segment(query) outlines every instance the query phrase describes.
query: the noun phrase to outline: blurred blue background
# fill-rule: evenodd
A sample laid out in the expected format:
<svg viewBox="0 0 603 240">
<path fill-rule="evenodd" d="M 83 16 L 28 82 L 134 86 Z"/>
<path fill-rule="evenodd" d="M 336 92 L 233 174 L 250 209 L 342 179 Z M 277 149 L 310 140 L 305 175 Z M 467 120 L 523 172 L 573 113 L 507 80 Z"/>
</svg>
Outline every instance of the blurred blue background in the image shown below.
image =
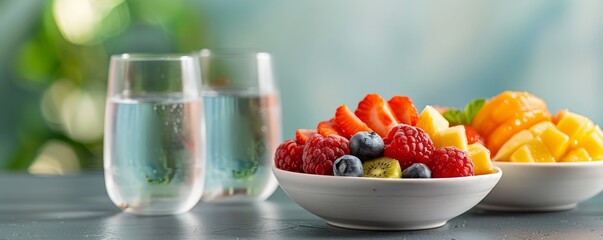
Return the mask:
<svg viewBox="0 0 603 240">
<path fill-rule="evenodd" d="M 203 48 L 246 48 L 270 52 L 273 56 L 275 75 L 281 90 L 284 138 L 292 138 L 296 128 L 314 128 L 319 121 L 331 118 L 338 105 L 345 104 L 353 108 L 366 93 L 378 93 L 387 98 L 396 95 L 409 95 L 420 110 L 427 104 L 460 107 L 472 99 L 493 96 L 506 89 L 532 92 L 545 100 L 553 113 L 564 107 L 585 115 L 600 124 L 603 120 L 603 112 L 599 104 L 603 99 L 599 91 L 603 89 L 603 2 L 595 0 L 480 1 L 476 0 L 394 1 L 343 0 L 317 1 L 263 0 L 259 1 L 179 0 L 61 0 L 47 1 L 25 0 L 2 0 L 0 6 L 0 168 L 43 173 L 66 173 L 86 169 L 100 169 L 102 165 L 102 133 L 108 59 L 111 54 L 126 52 L 188 52 Z"/>
</svg>

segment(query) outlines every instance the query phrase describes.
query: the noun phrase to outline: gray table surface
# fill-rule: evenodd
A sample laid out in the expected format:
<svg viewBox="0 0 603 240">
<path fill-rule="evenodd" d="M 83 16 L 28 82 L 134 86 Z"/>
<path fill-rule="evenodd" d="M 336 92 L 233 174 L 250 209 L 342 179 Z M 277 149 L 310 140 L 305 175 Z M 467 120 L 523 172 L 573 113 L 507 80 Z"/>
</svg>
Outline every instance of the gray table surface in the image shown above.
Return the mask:
<svg viewBox="0 0 603 240">
<path fill-rule="evenodd" d="M 190 212 L 182 215 L 153 217 L 140 217 L 122 213 L 111 202 L 106 193 L 103 175 L 97 172 L 66 176 L 34 176 L 26 174 L 0 172 L 0 239 L 218 239 L 378 239 L 573 239 L 603 239 L 603 194 L 579 205 L 577 209 L 569 211 L 546 213 L 501 213 L 472 210 L 448 222 L 445 226 L 434 229 L 418 231 L 366 231 L 345 229 L 331 226 L 319 218 L 307 212 L 291 201 L 280 188 L 267 201 L 253 204 L 222 204 L 200 203 Z"/>
</svg>

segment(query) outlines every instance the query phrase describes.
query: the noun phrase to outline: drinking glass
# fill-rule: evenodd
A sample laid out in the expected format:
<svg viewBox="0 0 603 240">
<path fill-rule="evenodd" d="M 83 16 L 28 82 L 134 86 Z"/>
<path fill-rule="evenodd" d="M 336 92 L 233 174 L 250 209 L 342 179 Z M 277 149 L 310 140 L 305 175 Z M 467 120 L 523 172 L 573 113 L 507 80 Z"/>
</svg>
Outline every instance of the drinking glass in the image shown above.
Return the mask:
<svg viewBox="0 0 603 240">
<path fill-rule="evenodd" d="M 104 155 L 104 165 L 106 186 L 109 196 L 114 203 L 126 212 L 142 215 L 163 215 L 187 212 L 199 201 L 203 190 L 205 157 L 204 152 L 204 121 L 198 58 L 194 55 L 166 55 L 124 54 L 112 56 L 110 66 L 108 96 L 106 110 Z"/>
<path fill-rule="evenodd" d="M 200 59 L 203 82 L 203 93 L 207 131 L 207 167 L 205 189 L 202 197 L 202 201 L 217 202 L 248 202 L 265 200 L 274 192 L 278 184 L 272 173 L 271 168 L 275 151 L 281 140 L 281 118 L 279 96 L 276 85 L 273 79 L 271 58 L 268 53 L 237 50 L 213 50 L 205 49 L 200 52 Z"/>
</svg>

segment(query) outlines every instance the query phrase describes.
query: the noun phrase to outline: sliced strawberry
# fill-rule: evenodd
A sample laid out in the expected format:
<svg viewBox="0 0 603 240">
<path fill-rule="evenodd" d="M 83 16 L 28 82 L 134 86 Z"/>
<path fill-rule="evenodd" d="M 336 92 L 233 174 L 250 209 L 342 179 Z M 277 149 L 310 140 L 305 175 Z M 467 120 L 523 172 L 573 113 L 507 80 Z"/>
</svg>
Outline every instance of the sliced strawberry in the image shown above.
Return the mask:
<svg viewBox="0 0 603 240">
<path fill-rule="evenodd" d="M 398 121 L 398 122 L 407 124 L 415 126 L 418 120 L 419 116 L 418 112 L 412 101 L 409 97 L 405 96 L 393 96 L 388 102 L 391 109 Z"/>
<path fill-rule="evenodd" d="M 343 134 L 343 136 L 349 139 L 356 133 L 362 131 L 374 131 L 370 128 L 351 111 L 345 104 L 336 109 L 335 121 Z"/>
<path fill-rule="evenodd" d="M 325 136 L 332 135 L 336 135 L 343 136 L 343 134 L 339 127 L 335 121 L 335 118 L 332 118 L 331 120 L 325 121 L 320 122 L 317 127 L 317 132 L 322 135 Z"/>
<path fill-rule="evenodd" d="M 365 123 L 369 127 L 382 137 L 386 137 L 389 132 L 389 130 L 399 123 L 396 118 L 392 112 L 389 105 L 382 97 L 377 94 L 368 94 L 364 99 L 359 102 L 358 107 L 355 112 L 355 115 Z"/>
<path fill-rule="evenodd" d="M 308 139 L 314 134 L 318 132 L 317 131 L 312 129 L 297 129 L 296 132 L 296 142 L 299 144 L 305 144 Z"/>
<path fill-rule="evenodd" d="M 468 141 L 468 144 L 472 144 L 477 142 L 483 145 L 484 145 L 484 141 L 482 137 L 480 136 L 476 130 L 468 125 L 464 125 L 465 129 L 466 136 Z"/>
</svg>

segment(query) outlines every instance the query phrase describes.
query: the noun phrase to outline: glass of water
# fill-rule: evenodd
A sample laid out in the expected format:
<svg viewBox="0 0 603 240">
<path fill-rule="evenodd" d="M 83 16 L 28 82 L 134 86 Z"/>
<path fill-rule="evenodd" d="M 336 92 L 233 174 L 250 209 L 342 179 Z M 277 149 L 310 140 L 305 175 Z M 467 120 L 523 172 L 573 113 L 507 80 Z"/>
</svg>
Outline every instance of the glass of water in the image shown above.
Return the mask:
<svg viewBox="0 0 603 240">
<path fill-rule="evenodd" d="M 265 200 L 274 192 L 277 186 L 277 182 L 272 173 L 271 168 L 273 157 L 277 147 L 281 140 L 281 119 L 279 95 L 273 78 L 271 58 L 268 53 L 233 50 L 211 50 L 205 49 L 200 52 L 200 59 L 203 82 L 203 93 L 207 131 L 207 168 L 204 192 L 202 197 L 202 201 L 217 202 L 248 202 Z"/>
<path fill-rule="evenodd" d="M 194 55 L 166 55 L 124 54 L 111 57 L 105 126 L 104 164 L 106 187 L 110 198 L 115 204 L 126 212 L 142 215 L 163 215 L 184 213 L 190 210 L 201 198 L 204 180 L 205 152 L 203 106 L 198 58 Z"/>
</svg>

